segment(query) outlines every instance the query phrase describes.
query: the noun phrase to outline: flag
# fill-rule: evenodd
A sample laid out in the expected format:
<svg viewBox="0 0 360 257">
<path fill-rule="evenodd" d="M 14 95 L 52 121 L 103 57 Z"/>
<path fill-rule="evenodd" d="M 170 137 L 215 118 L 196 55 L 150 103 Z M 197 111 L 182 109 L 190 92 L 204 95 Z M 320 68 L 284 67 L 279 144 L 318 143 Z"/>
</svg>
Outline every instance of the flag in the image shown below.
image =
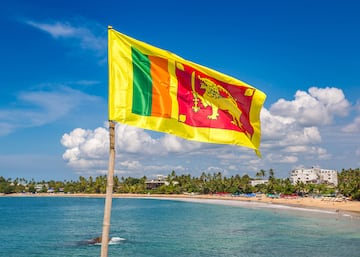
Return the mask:
<svg viewBox="0 0 360 257">
<path fill-rule="evenodd" d="M 233 144 L 254 149 L 259 156 L 259 150 L 261 134 L 260 119 L 260 112 L 266 97 L 264 93 L 246 83 L 211 69 L 184 59 L 175 54 L 132 38 L 116 31 L 109 26 L 108 37 L 109 87 L 109 120 L 115 121 L 137 127 L 172 134 L 186 139 L 204 142 L 226 144 Z"/>
</svg>

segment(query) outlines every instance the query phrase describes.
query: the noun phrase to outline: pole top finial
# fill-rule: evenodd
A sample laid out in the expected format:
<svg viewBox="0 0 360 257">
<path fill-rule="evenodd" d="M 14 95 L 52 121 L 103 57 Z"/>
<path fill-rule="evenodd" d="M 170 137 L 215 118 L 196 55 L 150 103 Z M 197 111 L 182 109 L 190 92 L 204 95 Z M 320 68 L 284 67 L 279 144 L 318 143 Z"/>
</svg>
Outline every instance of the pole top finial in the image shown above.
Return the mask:
<svg viewBox="0 0 360 257">
<path fill-rule="evenodd" d="M 108 25 L 108 28 L 109 30 L 112 29 L 114 28 L 110 25 Z"/>
</svg>

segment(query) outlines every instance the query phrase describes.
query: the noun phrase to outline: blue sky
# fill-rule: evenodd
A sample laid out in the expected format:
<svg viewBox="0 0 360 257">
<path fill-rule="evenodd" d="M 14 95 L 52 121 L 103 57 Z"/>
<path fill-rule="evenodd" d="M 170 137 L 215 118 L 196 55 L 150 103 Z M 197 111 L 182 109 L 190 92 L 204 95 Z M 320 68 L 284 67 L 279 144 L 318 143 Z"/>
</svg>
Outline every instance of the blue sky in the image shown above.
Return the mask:
<svg viewBox="0 0 360 257">
<path fill-rule="evenodd" d="M 261 114 L 262 128 L 261 160 L 251 150 L 239 147 L 191 142 L 173 136 L 117 125 L 116 174 L 120 176 L 149 177 L 159 174 L 169 174 L 173 169 L 179 174 L 199 175 L 203 172 L 221 172 L 226 176 L 248 174 L 252 176 L 261 169 L 274 169 L 276 177 L 286 177 L 293 168 L 317 166 L 329 169 L 356 168 L 360 166 L 360 78 L 359 73 L 360 63 L 359 4 L 355 1 L 230 1 L 138 1 L 41 1 L 14 0 L 0 2 L 0 76 L 1 80 L 0 123 L 0 176 L 14 178 L 19 177 L 39 179 L 73 179 L 82 176 L 106 174 L 108 159 L 107 100 L 107 26 L 111 25 L 117 30 L 132 37 L 178 54 L 184 58 L 222 72 L 249 83 L 267 94 L 267 99 Z"/>
</svg>

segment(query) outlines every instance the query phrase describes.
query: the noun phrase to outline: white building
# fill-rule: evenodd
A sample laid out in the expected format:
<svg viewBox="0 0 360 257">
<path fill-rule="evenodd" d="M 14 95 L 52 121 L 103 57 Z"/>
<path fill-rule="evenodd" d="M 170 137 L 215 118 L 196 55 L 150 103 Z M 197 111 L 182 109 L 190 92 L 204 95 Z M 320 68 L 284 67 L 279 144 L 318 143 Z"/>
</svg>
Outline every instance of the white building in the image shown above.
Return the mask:
<svg viewBox="0 0 360 257">
<path fill-rule="evenodd" d="M 35 187 L 36 192 L 41 192 L 45 187 L 46 191 L 48 188 L 48 184 L 36 184 Z"/>
<path fill-rule="evenodd" d="M 163 185 L 169 186 L 171 182 L 167 181 L 167 176 L 161 175 L 157 175 L 157 179 L 148 180 L 144 183 L 146 183 L 146 188 L 149 189 L 154 189 Z M 172 185 L 176 185 L 180 183 L 176 181 L 172 181 Z"/>
<path fill-rule="evenodd" d="M 336 170 L 332 170 L 316 168 L 312 167 L 314 168 L 306 169 L 296 169 L 291 172 L 291 176 L 290 179 L 292 182 L 292 184 L 296 184 L 298 182 L 302 182 L 306 184 L 310 183 L 319 184 L 331 184 L 335 186 L 339 185 L 338 184 L 338 175 Z"/>
<path fill-rule="evenodd" d="M 268 179 L 254 179 L 256 180 L 251 180 L 251 186 L 254 186 L 262 184 L 268 184 Z"/>
</svg>

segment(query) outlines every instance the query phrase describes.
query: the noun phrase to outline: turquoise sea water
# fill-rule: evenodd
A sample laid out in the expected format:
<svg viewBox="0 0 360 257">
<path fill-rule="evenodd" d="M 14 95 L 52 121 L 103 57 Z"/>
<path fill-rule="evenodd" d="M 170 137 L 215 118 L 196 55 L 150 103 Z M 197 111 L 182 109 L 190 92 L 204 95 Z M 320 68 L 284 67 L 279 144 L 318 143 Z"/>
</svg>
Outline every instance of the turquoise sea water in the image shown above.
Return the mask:
<svg viewBox="0 0 360 257">
<path fill-rule="evenodd" d="M 274 256 L 278 257 L 285 256 L 297 257 L 312 256 L 360 256 L 360 223 L 359 219 L 326 214 L 262 208 L 250 208 L 155 199 L 113 199 L 111 223 L 111 236 L 125 238 L 121 243 L 109 246 L 109 256 L 165 256 Z M 28 197 L 0 197 L 0 256 L 100 256 L 100 246 L 87 245 L 86 240 L 98 236 L 102 229 L 104 198 Z"/>
</svg>

